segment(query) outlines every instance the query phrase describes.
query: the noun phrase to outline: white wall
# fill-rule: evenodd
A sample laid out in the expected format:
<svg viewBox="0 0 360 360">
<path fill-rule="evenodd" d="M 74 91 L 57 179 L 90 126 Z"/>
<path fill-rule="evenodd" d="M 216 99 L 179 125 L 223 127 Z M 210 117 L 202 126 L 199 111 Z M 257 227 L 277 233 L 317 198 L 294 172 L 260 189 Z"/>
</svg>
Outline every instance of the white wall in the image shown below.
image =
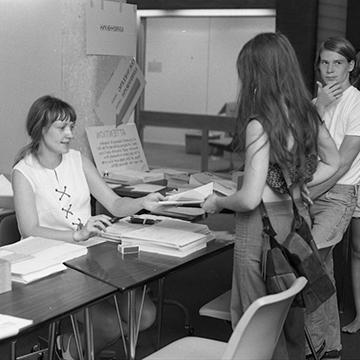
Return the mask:
<svg viewBox="0 0 360 360">
<path fill-rule="evenodd" d="M 86 25 L 85 8 L 89 0 L 0 0 L 0 137 L 0 173 L 10 173 L 14 158 L 20 148 L 28 142 L 25 127 L 26 115 L 30 106 L 37 97 L 47 94 L 51 94 L 60 97 L 74 106 L 78 118 L 72 147 L 77 148 L 91 158 L 91 154 L 85 132 L 86 126 L 101 125 L 94 111 L 95 102 L 100 95 L 120 59 L 118 56 L 86 56 Z M 106 1 L 106 6 L 116 7 L 116 3 Z M 100 6 L 100 1 L 94 1 L 95 6 Z"/>
<path fill-rule="evenodd" d="M 0 129 L 0 173 L 9 173 L 16 153 L 27 141 L 25 133 L 25 118 L 29 107 L 36 97 L 49 93 L 61 95 L 61 15 L 61 2 L 56 0 L 0 0 Z"/>
<path fill-rule="evenodd" d="M 236 58 L 243 44 L 259 32 L 275 31 L 275 17 L 232 17 L 172 18 L 148 18 L 146 24 L 145 75 L 146 81 L 144 110 L 207 114 L 217 114 L 225 102 L 236 100 L 237 87 Z M 146 142 L 166 143 L 184 145 L 186 130 L 179 130 L 151 127 L 145 127 L 144 138 Z"/>
</svg>

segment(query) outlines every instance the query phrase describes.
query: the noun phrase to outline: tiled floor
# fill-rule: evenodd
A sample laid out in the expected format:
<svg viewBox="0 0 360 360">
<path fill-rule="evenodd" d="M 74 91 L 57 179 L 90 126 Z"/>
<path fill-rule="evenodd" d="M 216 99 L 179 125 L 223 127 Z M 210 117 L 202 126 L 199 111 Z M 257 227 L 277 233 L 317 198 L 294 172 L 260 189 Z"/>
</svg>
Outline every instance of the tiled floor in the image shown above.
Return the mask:
<svg viewBox="0 0 360 360">
<path fill-rule="evenodd" d="M 230 288 L 231 284 L 232 258 L 231 250 L 227 252 L 190 267 L 184 271 L 180 271 L 170 275 L 166 280 L 166 297 L 181 302 L 189 311 L 191 323 L 195 335 L 213 338 L 225 341 L 229 338 L 231 331 L 229 324 L 219 320 L 198 316 L 198 309 L 206 302 Z M 148 162 L 150 167 L 174 167 L 200 170 L 200 155 L 186 154 L 183 147 L 168 147 L 161 145 L 145 144 L 144 147 Z M 172 305 L 166 305 L 164 311 L 164 317 L 162 329 L 161 346 L 173 340 L 186 335 L 184 316 L 179 307 Z M 343 279 L 345 279 L 344 303 L 344 310 L 341 314 L 341 320 L 344 325 L 353 317 L 353 307 L 349 270 L 344 266 L 342 248 L 338 247 L 335 252 L 335 260 L 338 284 L 340 290 Z M 140 334 L 137 350 L 137 358 L 140 359 L 155 350 L 158 329 L 154 326 Z M 360 333 L 352 335 L 343 334 L 343 360 L 360 360 Z M 211 225 L 220 230 L 232 230 L 234 225 L 233 215 L 229 214 L 225 216 L 217 216 L 211 219 Z M 229 168 L 229 154 L 225 154 L 225 157 L 209 157 L 209 171 L 221 171 Z M 19 341 L 20 352 L 28 351 L 36 341 L 35 335 Z M 124 355 L 119 341 L 118 343 L 109 349 L 116 352 L 117 359 L 124 359 Z M 8 359 L 7 354 L 7 348 L 0 346 L 0 360 Z M 46 329 L 40 329 L 39 333 L 46 335 Z"/>
</svg>

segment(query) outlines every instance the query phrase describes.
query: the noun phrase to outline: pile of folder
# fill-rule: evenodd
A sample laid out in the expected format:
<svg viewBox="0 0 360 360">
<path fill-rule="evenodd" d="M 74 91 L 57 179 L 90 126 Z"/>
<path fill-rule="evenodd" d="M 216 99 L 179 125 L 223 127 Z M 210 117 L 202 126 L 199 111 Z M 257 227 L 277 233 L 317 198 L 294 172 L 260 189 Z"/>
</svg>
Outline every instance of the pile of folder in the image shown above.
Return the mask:
<svg viewBox="0 0 360 360">
<path fill-rule="evenodd" d="M 26 284 L 66 269 L 64 262 L 75 258 L 87 254 L 87 247 L 82 245 L 69 243 L 64 241 L 54 240 L 38 237 L 29 237 L 13 244 L 1 247 L 0 252 L 0 258 L 9 261 L 11 266 L 11 280 L 17 282 Z"/>
<path fill-rule="evenodd" d="M 144 251 L 149 252 L 179 257 L 183 257 L 189 255 L 206 247 L 208 242 L 215 238 L 214 234 L 210 231 L 207 225 L 201 224 L 159 216 L 149 215 L 140 215 L 140 218 L 153 220 L 143 224 L 129 222 L 130 218 L 123 219 L 107 228 L 103 236 L 109 240 L 118 242 L 124 245 L 135 245 L 139 246 L 140 251 Z"/>
</svg>

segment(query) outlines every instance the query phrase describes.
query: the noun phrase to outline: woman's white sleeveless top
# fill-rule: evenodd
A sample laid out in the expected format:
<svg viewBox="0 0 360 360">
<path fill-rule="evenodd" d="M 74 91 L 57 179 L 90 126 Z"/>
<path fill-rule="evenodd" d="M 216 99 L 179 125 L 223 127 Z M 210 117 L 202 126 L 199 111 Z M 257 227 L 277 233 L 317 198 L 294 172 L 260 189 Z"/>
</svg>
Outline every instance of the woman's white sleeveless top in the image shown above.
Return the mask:
<svg viewBox="0 0 360 360">
<path fill-rule="evenodd" d="M 83 169 L 80 151 L 72 150 L 63 155 L 61 163 L 54 169 L 47 169 L 42 166 L 34 155 L 30 154 L 15 165 L 14 170 L 20 171 L 26 178 L 29 182 L 34 192 L 36 206 L 39 219 L 39 225 L 59 230 L 76 230 L 79 224 L 85 224 L 91 215 L 90 198 L 90 192 Z"/>
</svg>

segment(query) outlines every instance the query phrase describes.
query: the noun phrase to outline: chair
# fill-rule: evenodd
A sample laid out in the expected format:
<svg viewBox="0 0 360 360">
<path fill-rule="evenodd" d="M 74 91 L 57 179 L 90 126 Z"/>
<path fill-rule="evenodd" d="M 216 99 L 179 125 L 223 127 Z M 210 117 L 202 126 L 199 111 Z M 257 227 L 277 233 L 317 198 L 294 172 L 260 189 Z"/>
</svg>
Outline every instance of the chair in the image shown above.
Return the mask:
<svg viewBox="0 0 360 360">
<path fill-rule="evenodd" d="M 143 360 L 155 360 L 208 359 L 265 360 L 271 359 L 273 353 L 282 329 L 291 304 L 295 296 L 305 287 L 307 280 L 303 277 L 299 277 L 294 282 L 290 288 L 278 294 L 263 296 L 252 303 L 241 318 L 236 327 L 228 342 L 224 342 L 197 337 L 186 337 L 173 342 L 161 349 L 148 356 Z"/>
<path fill-rule="evenodd" d="M 231 320 L 230 306 L 231 296 L 231 290 L 228 291 L 220 295 L 214 299 L 207 303 L 202 306 L 199 310 L 199 314 L 202 316 L 206 316 L 227 321 L 230 322 Z M 318 360 L 320 358 L 319 354 L 321 354 L 322 349 L 316 351 L 310 335 L 306 327 L 304 327 L 305 337 L 310 350 L 313 356 L 314 360 Z"/>
<path fill-rule="evenodd" d="M 206 316 L 214 318 L 220 319 L 231 322 L 230 308 L 231 290 L 228 291 L 220 295 L 211 301 L 207 303 L 200 308 L 199 313 L 202 316 Z"/>
<path fill-rule="evenodd" d="M 0 246 L 3 246 L 11 244 L 16 242 L 20 240 L 21 236 L 19 232 L 16 219 L 16 216 L 13 212 L 12 214 L 4 216 L 0 221 Z"/>
</svg>

